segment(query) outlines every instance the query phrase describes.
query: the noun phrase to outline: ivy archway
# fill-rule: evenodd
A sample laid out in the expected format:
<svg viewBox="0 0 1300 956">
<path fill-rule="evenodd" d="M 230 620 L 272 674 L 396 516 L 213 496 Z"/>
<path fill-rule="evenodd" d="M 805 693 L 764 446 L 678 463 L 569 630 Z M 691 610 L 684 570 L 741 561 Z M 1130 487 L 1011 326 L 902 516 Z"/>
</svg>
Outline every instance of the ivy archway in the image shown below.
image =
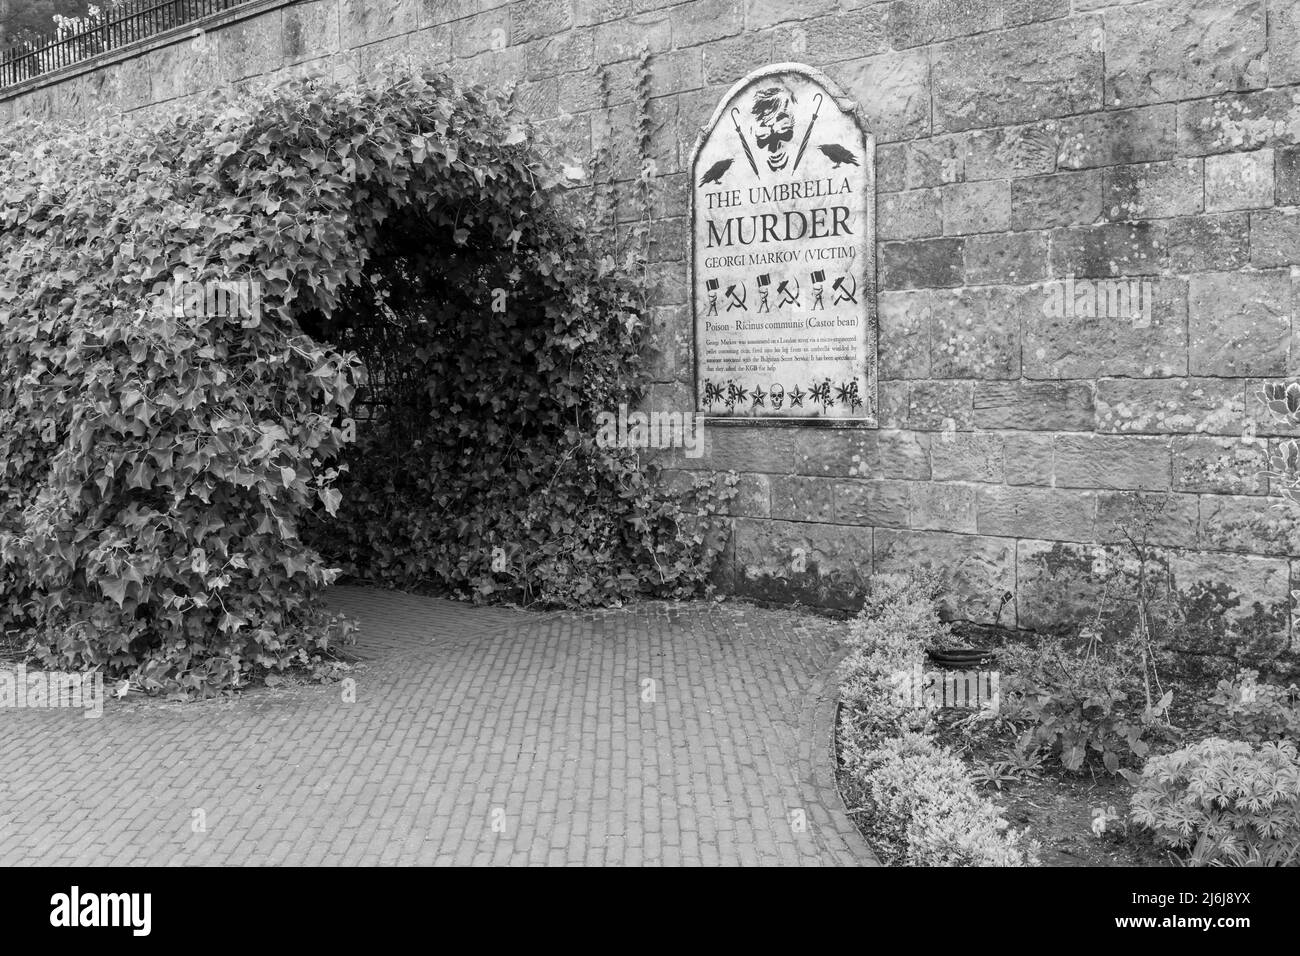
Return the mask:
<svg viewBox="0 0 1300 956">
<path fill-rule="evenodd" d="M 25 633 L 43 662 L 134 674 L 144 686 L 204 693 L 297 664 L 328 669 L 328 648 L 343 629 L 318 599 L 338 567 L 382 583 L 568 604 L 604 603 L 643 593 L 688 594 L 701 584 L 722 540 L 706 509 L 661 491 L 635 453 L 595 447 L 593 415 L 638 396 L 641 318 L 635 286 L 621 277 L 598 242 L 561 212 L 559 185 L 532 128 L 485 91 L 457 89 L 445 76 L 422 73 L 373 87 L 307 83 L 187 107 L 167 121 L 100 122 L 74 136 L 27 124 L 0 133 L 0 626 Z M 219 314 L 178 304 L 163 291 L 243 281 L 258 292 L 258 308 Z M 384 356 L 390 399 L 370 427 L 352 428 L 362 366 L 350 344 Z"/>
</svg>

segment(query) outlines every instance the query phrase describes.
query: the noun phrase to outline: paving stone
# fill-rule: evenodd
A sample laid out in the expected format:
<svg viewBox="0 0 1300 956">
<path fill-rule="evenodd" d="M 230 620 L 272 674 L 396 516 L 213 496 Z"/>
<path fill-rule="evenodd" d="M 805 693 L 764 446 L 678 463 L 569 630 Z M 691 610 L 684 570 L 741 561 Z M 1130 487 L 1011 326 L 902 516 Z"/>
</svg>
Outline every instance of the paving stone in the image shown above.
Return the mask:
<svg viewBox="0 0 1300 956">
<path fill-rule="evenodd" d="M 834 791 L 830 739 L 841 624 L 804 613 L 740 606 L 646 604 L 630 610 L 583 613 L 525 613 L 348 586 L 330 592 L 330 605 L 360 621 L 355 702 L 345 703 L 339 685 L 254 689 L 235 699 L 180 705 L 142 698 L 108 702 L 97 721 L 68 710 L 9 710 L 0 751 L 6 786 L 0 793 L 0 865 L 520 864 L 694 865 L 727 859 L 755 864 L 869 864 L 875 861 Z M 808 829 L 796 833 L 788 813 L 803 808 Z M 206 830 L 193 833 L 194 811 L 204 810 Z"/>
</svg>

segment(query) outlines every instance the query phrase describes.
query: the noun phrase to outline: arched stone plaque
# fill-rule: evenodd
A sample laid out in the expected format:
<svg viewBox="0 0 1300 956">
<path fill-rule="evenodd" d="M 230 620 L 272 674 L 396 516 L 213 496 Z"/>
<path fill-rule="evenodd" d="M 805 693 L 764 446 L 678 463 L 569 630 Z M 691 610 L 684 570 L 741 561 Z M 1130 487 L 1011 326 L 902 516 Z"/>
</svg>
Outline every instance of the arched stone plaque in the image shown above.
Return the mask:
<svg viewBox="0 0 1300 956">
<path fill-rule="evenodd" d="M 818 70 L 785 62 L 756 70 L 730 89 L 697 139 L 691 165 L 692 289 L 697 409 L 712 420 L 876 423 L 876 333 L 874 271 L 874 138 L 868 133 L 856 107 Z"/>
</svg>

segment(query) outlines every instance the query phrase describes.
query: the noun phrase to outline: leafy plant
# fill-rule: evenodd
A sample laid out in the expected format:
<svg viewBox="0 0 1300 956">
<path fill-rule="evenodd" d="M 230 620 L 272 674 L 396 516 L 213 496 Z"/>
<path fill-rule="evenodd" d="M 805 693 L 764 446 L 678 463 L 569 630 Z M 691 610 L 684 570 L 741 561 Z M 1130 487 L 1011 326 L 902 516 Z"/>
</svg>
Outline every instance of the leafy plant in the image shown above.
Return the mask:
<svg viewBox="0 0 1300 956">
<path fill-rule="evenodd" d="M 1042 751 L 1037 747 L 1026 748 L 1017 743 L 1002 749 L 996 759 L 975 760 L 970 777 L 976 783 L 993 786 L 1001 791 L 1003 784 L 1020 783 L 1030 779 L 1038 779 L 1044 758 Z"/>
<path fill-rule="evenodd" d="M 1125 756 L 1145 757 L 1149 748 L 1148 737 L 1162 730 L 1160 723 L 1173 699 L 1169 690 L 1150 708 L 1137 708 L 1132 701 L 1140 683 L 1133 660 L 1114 650 L 1103 653 L 1095 636 L 1080 647 L 1069 647 L 1062 638 L 1046 638 L 1036 646 L 1012 645 L 999 652 L 1002 669 L 1003 715 L 1011 721 L 1026 720 L 1031 724 L 1018 741 L 1022 750 L 1041 745 L 1057 755 L 1066 770 L 1080 771 L 1090 756 L 1098 757 L 1107 773 L 1117 773 Z"/>
<path fill-rule="evenodd" d="M 1287 687 L 1258 681 L 1258 670 L 1244 669 L 1238 673 L 1236 681 L 1220 680 L 1207 706 L 1210 725 L 1217 734 L 1256 743 L 1264 741 L 1300 738 L 1300 690 L 1294 683 Z"/>
<path fill-rule="evenodd" d="M 1135 824 L 1153 831 L 1158 843 L 1187 852 L 1190 865 L 1290 865 L 1300 854 L 1300 767 L 1295 746 L 1289 742 L 1256 744 L 1211 738 L 1164 756 L 1148 760 L 1131 801 L 1130 817 Z"/>
</svg>

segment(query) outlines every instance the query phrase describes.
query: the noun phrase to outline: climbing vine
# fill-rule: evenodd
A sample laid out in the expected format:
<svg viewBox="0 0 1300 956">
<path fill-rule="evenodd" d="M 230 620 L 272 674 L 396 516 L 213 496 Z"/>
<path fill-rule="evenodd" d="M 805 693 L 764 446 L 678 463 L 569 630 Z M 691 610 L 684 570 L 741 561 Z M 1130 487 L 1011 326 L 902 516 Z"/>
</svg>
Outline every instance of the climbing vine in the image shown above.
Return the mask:
<svg viewBox="0 0 1300 956">
<path fill-rule="evenodd" d="M 157 688 L 206 695 L 288 667 L 329 673 L 332 650 L 349 626 L 327 613 L 320 592 L 343 571 L 373 581 L 561 604 L 605 604 L 638 594 L 687 594 L 699 589 L 722 542 L 707 489 L 674 498 L 633 450 L 597 448 L 593 416 L 640 395 L 644 300 L 612 251 L 561 212 L 561 185 L 536 131 L 495 96 L 426 72 L 354 87 L 309 81 L 182 106 L 168 119 L 101 122 L 72 135 L 44 125 L 17 124 L 0 133 L 0 626 L 23 635 L 32 655 L 48 666 L 93 667 Z M 256 308 L 210 309 L 174 292 L 234 284 L 257 292 Z M 386 393 L 363 357 L 378 342 L 401 389 Z M 379 395 L 368 422 L 353 421 L 359 388 Z"/>
</svg>

